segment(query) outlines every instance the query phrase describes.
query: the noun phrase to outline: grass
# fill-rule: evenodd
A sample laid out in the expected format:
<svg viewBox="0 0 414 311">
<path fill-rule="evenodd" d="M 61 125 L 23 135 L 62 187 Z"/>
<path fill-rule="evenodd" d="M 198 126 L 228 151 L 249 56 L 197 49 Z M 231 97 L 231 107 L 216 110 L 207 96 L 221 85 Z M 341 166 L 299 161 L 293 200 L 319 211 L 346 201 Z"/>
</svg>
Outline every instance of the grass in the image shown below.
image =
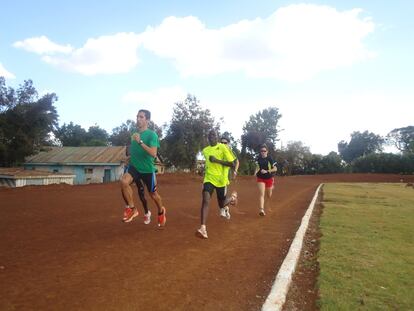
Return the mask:
<svg viewBox="0 0 414 311">
<path fill-rule="evenodd" d="M 322 310 L 414 310 L 414 190 L 410 188 L 405 188 L 403 184 L 325 184 L 324 189 L 324 207 L 320 222 L 322 236 L 319 254 L 320 274 L 318 281 L 320 296 L 318 303 Z"/>
</svg>

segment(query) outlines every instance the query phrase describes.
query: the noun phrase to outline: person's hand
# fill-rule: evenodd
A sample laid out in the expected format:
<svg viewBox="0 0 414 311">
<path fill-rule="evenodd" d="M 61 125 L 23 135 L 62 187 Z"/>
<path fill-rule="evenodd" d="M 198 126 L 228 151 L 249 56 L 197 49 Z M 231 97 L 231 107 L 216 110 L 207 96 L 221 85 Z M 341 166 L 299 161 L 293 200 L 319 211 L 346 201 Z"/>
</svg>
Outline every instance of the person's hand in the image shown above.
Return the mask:
<svg viewBox="0 0 414 311">
<path fill-rule="evenodd" d="M 237 171 L 233 171 L 233 179 L 237 179 L 236 178 L 238 174 Z"/>
<path fill-rule="evenodd" d="M 139 133 L 134 133 L 133 136 L 132 136 L 135 141 L 139 142 L 141 140 L 140 135 Z"/>
<path fill-rule="evenodd" d="M 216 157 L 212 155 L 209 157 L 209 161 L 214 163 L 215 161 L 216 163 Z"/>
<path fill-rule="evenodd" d="M 268 171 L 264 169 L 261 169 L 261 173 L 264 174 L 268 173 Z"/>
</svg>

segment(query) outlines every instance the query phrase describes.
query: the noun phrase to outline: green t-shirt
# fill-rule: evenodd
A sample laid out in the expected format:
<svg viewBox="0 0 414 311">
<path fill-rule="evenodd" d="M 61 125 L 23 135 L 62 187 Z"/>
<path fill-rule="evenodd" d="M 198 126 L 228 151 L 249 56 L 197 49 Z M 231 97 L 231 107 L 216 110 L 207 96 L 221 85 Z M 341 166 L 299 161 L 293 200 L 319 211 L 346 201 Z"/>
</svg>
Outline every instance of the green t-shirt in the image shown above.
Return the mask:
<svg viewBox="0 0 414 311">
<path fill-rule="evenodd" d="M 220 164 L 216 163 L 212 163 L 209 159 L 211 155 L 215 156 L 218 159 L 224 161 L 231 162 L 235 160 L 234 156 L 227 146 L 219 143 L 214 146 L 208 146 L 203 149 L 202 153 L 205 159 L 205 168 L 204 183 L 208 182 L 212 183 L 215 187 L 223 187 L 229 184 L 228 174 L 230 167 Z"/>
<path fill-rule="evenodd" d="M 138 172 L 143 173 L 151 173 L 155 172 L 154 157 L 153 157 L 143 149 L 141 145 L 135 140 L 131 137 L 131 146 L 130 151 L 131 155 L 130 162 Z M 158 137 L 156 133 L 149 129 L 147 129 L 139 133 L 142 140 L 144 144 L 150 147 L 155 147 L 160 148 Z"/>
</svg>

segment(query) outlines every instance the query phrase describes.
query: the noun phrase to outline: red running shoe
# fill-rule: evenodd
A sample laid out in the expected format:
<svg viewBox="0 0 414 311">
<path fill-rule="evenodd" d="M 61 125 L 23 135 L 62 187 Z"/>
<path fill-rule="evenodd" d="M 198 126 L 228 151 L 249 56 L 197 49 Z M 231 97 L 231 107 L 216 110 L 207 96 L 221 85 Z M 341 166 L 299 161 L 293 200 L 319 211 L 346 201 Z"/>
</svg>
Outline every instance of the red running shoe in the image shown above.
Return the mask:
<svg viewBox="0 0 414 311">
<path fill-rule="evenodd" d="M 132 208 L 128 207 L 126 209 L 125 207 L 124 213 L 123 222 L 129 222 L 133 220 L 133 218 L 137 217 L 139 214 L 139 213 L 135 207 Z"/>
<path fill-rule="evenodd" d="M 160 215 L 158 215 L 158 225 L 159 227 L 164 226 L 165 226 L 166 222 L 166 211 L 165 207 L 162 207 L 163 213 Z"/>
</svg>

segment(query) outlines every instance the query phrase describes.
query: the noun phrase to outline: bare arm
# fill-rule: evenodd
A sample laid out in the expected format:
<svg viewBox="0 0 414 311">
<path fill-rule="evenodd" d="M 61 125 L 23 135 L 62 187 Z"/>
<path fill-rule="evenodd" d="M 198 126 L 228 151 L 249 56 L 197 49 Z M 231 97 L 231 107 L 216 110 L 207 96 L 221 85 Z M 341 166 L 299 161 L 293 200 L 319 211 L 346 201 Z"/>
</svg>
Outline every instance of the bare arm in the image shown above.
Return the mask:
<svg viewBox="0 0 414 311">
<path fill-rule="evenodd" d="M 155 158 L 157 155 L 157 147 L 151 147 L 144 144 L 146 143 L 143 143 L 139 134 L 140 133 L 136 133 L 133 135 L 133 139 L 150 155 Z"/>
</svg>

